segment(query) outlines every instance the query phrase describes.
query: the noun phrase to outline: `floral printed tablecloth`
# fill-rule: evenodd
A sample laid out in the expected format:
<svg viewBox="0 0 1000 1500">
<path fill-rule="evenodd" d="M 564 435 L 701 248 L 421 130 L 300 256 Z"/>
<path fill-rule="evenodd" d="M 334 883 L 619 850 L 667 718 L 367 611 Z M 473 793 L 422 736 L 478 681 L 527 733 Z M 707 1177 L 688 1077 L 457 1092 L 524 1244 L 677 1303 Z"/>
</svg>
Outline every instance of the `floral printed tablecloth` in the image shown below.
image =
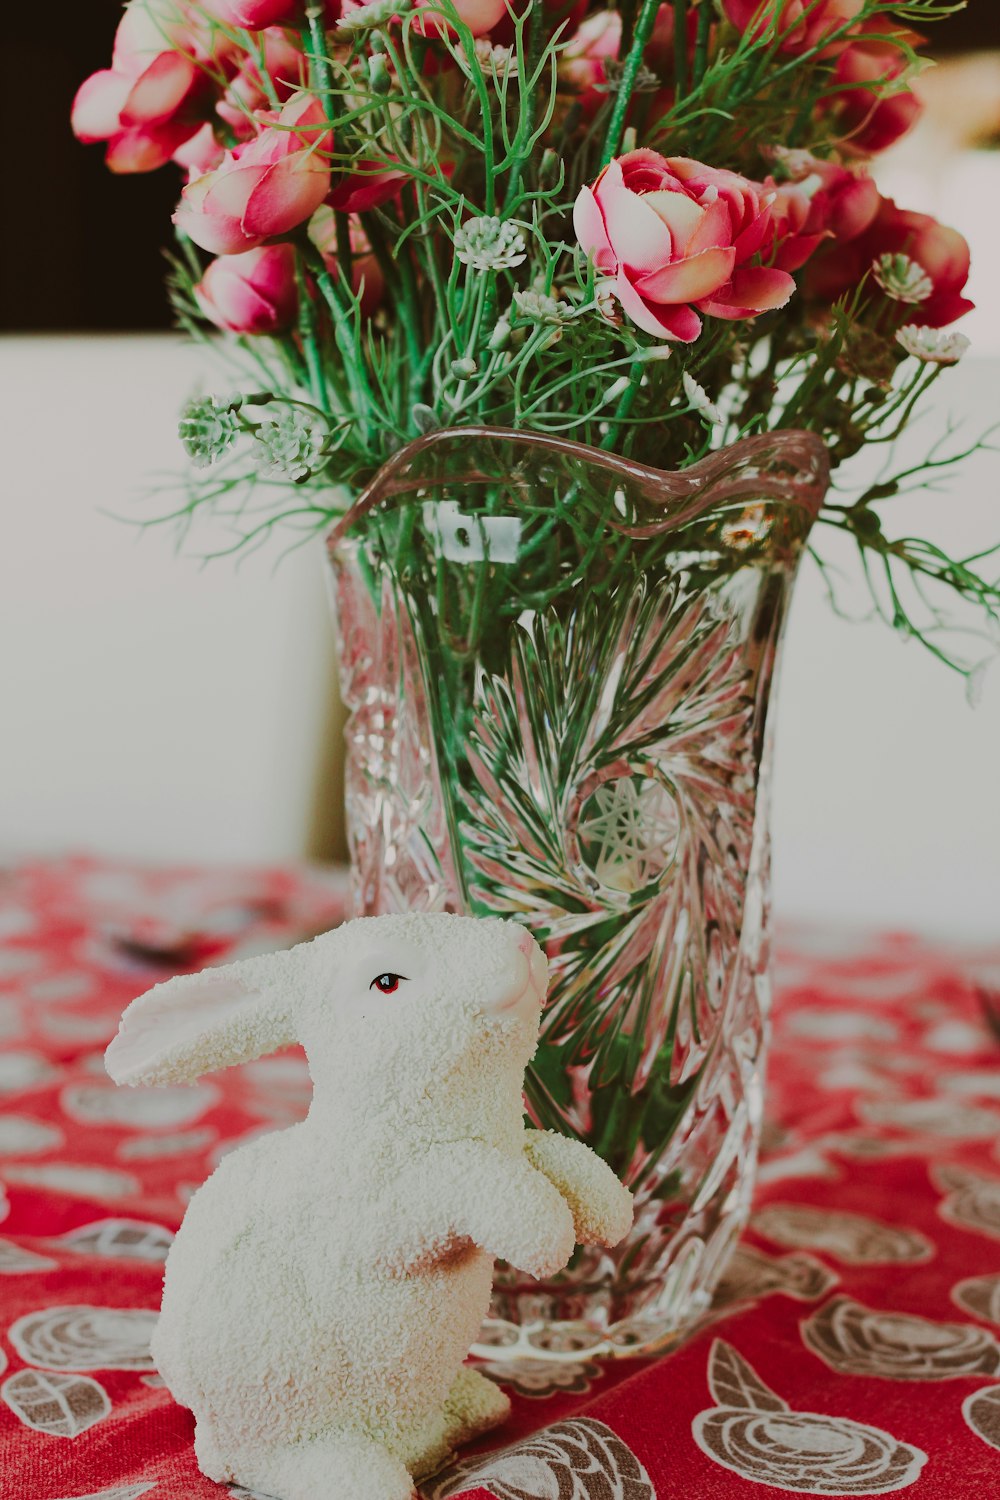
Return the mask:
<svg viewBox="0 0 1000 1500">
<path fill-rule="evenodd" d="M 805 1494 L 866 1496 L 906 1489 L 914 1500 L 982 1500 L 1000 1492 L 1000 1043 L 987 1024 L 976 979 L 1000 953 L 971 955 L 906 936 L 858 937 L 803 931 L 788 933 L 780 946 L 768 1122 L 755 1213 L 704 1328 L 669 1359 L 599 1366 L 587 1360 L 483 1367 L 515 1397 L 511 1424 L 424 1487 L 427 1500 L 710 1500 Z M 309 1081 L 298 1053 L 264 1059 L 187 1089 L 116 1090 L 103 1074 L 102 1053 L 128 1000 L 172 972 L 290 944 L 331 925 L 344 910 L 343 880 L 288 870 L 146 870 L 79 859 L 0 870 L 0 1500 L 226 1500 L 227 1490 L 198 1474 L 191 1449 L 192 1418 L 165 1391 L 147 1354 L 165 1254 L 191 1192 L 233 1143 L 302 1117 Z"/>
</svg>

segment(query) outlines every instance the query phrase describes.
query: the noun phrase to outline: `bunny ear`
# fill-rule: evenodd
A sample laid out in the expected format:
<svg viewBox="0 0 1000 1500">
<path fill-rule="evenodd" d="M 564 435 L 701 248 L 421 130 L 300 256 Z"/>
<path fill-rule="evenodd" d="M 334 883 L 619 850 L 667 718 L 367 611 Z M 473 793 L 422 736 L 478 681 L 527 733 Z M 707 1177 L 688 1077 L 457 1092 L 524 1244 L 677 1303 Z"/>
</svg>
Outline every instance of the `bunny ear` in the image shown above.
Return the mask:
<svg viewBox="0 0 1000 1500">
<path fill-rule="evenodd" d="M 118 1085 L 189 1083 L 208 1072 L 245 1062 L 296 1041 L 297 986 L 295 970 L 300 967 L 300 957 L 287 952 L 256 957 L 160 983 L 131 1003 L 123 1015 L 118 1033 L 105 1052 L 106 1070 Z"/>
</svg>

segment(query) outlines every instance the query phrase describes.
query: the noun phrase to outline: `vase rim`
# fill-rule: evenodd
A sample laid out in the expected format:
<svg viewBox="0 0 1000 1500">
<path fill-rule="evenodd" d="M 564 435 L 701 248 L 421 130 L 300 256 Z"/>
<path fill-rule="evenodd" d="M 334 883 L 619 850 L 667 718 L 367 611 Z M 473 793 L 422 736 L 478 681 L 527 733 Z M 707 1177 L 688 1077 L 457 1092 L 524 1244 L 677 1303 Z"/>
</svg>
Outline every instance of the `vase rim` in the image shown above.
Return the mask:
<svg viewBox="0 0 1000 1500">
<path fill-rule="evenodd" d="M 503 441 L 525 450 L 544 450 L 603 470 L 611 477 L 637 484 L 650 505 L 664 510 L 664 519 L 648 526 L 628 526 L 628 533 L 638 539 L 661 530 L 667 517 L 672 525 L 688 524 L 723 499 L 733 502 L 761 498 L 762 486 L 767 496 L 805 510 L 813 520 L 818 516 L 829 483 L 830 463 L 826 446 L 818 435 L 805 429 L 789 428 L 740 438 L 682 469 L 665 470 L 571 440 L 533 431 L 483 425 L 443 428 L 414 439 L 390 457 L 328 534 L 327 544 L 331 554 L 360 519 L 379 504 L 436 481 L 432 471 L 424 467 L 428 457 L 460 445 L 471 461 L 466 475 L 447 474 L 451 483 L 491 479 L 475 466 L 475 443 Z M 764 459 L 771 473 L 763 474 L 757 460 Z"/>
</svg>

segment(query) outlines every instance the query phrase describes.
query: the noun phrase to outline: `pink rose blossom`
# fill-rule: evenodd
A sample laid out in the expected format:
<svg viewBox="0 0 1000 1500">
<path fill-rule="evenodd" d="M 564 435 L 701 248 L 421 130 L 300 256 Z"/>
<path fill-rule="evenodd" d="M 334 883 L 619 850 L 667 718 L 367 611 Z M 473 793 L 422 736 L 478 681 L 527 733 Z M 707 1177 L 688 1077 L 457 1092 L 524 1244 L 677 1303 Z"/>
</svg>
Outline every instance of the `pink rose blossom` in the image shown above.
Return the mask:
<svg viewBox="0 0 1000 1500">
<path fill-rule="evenodd" d="M 755 36 L 765 32 L 777 15 L 776 31 L 780 39 L 780 50 L 789 53 L 809 52 L 834 33 L 855 20 L 864 9 L 864 0 L 721 0 L 727 20 L 742 32 L 751 31 Z M 846 44 L 846 36 L 830 44 L 834 51 Z"/>
<path fill-rule="evenodd" d="M 113 172 L 124 173 L 152 171 L 166 163 L 201 127 L 211 109 L 213 89 L 203 66 L 210 42 L 205 33 L 181 6 L 160 0 L 128 7 L 117 29 L 111 68 L 98 71 L 83 82 L 74 99 L 71 122 L 74 133 L 84 143 L 108 141 L 107 164 Z"/>
<path fill-rule="evenodd" d="M 260 60 L 257 55 L 239 53 L 238 58 L 239 66 L 218 103 L 217 113 L 241 138 L 255 134 L 254 114 L 268 108 L 269 94 L 261 74 Z M 305 57 L 293 43 L 288 33 L 277 28 L 261 31 L 256 41 L 263 54 L 263 63 L 270 86 L 283 104 L 296 92 L 304 88 L 308 80 L 308 70 Z"/>
<path fill-rule="evenodd" d="M 238 334 L 276 334 L 288 328 L 294 320 L 298 302 L 295 269 L 295 248 L 288 244 L 265 246 L 236 255 L 222 255 L 209 265 L 201 281 L 194 289 L 197 302 L 205 316 L 220 328 Z"/>
<path fill-rule="evenodd" d="M 925 214 L 899 208 L 890 198 L 880 198 L 877 214 L 864 232 L 844 244 L 836 241 L 815 255 L 806 269 L 804 291 L 811 301 L 827 305 L 854 291 L 864 281 L 870 316 L 881 322 L 939 328 L 951 323 L 975 307 L 963 294 L 970 267 L 969 247 L 962 234 Z M 920 285 L 919 301 L 895 299 L 884 290 L 885 278 L 880 281 L 877 272 L 883 257 L 901 257 Z"/>
<path fill-rule="evenodd" d="M 256 31 L 275 26 L 300 24 L 304 17 L 304 0 L 200 0 L 203 9 L 223 24 L 234 28 Z M 339 5 L 328 3 L 326 8 L 329 19 L 334 21 L 341 11 Z"/>
<path fill-rule="evenodd" d="M 773 156 L 780 161 L 789 179 L 776 184 L 769 178 L 764 186 L 774 193 L 770 207 L 775 249 L 770 263 L 790 273 L 801 268 L 825 241 L 834 238 L 843 242 L 854 238 L 868 227 L 878 211 L 880 196 L 873 180 L 863 171 L 852 171 L 832 161 L 818 159 L 803 151 L 787 152 L 775 150 Z"/>
<path fill-rule="evenodd" d="M 352 214 L 366 212 L 398 196 L 408 177 L 405 171 L 393 169 L 382 163 L 373 164 L 361 161 L 354 164 L 353 170 L 344 177 L 330 193 L 327 200 L 332 208 Z"/>
<path fill-rule="evenodd" d="M 254 139 L 226 154 L 221 166 L 185 186 L 174 223 L 196 244 L 215 254 L 237 254 L 289 232 L 310 217 L 329 192 L 331 174 L 328 156 L 333 140 L 321 103 L 307 94 L 294 95 L 277 115 L 258 115 L 263 127 Z"/>
<path fill-rule="evenodd" d="M 363 229 L 357 219 L 352 219 L 349 228 L 349 236 L 352 255 L 352 290 L 355 296 L 361 295 L 360 312 L 366 318 L 373 316 L 381 304 L 385 290 L 385 277 Z M 325 205 L 317 211 L 309 225 L 309 236 L 322 255 L 327 268 L 335 279 L 341 273 L 337 253 L 336 227 L 333 209 Z"/>
<path fill-rule="evenodd" d="M 459 18 L 469 29 L 473 37 L 486 36 L 508 13 L 507 0 L 451 0 Z M 435 0 L 417 0 L 417 16 L 413 28 L 427 37 L 453 35 L 453 29 L 445 12 L 437 7 Z"/>
<path fill-rule="evenodd" d="M 833 82 L 843 90 L 832 97 L 831 104 L 843 135 L 841 146 L 866 155 L 885 150 L 910 130 L 922 113 L 922 106 L 910 89 L 905 87 L 879 97 L 870 87 L 879 81 L 899 78 L 908 66 L 906 54 L 887 37 L 892 35 L 912 46 L 923 41 L 922 37 L 890 23 L 880 24 L 877 19 L 867 21 L 863 33 L 838 56 Z"/>
<path fill-rule="evenodd" d="M 770 211 L 762 188 L 735 173 L 716 169 L 686 158 L 665 158 L 651 150 L 637 150 L 615 159 L 603 171 L 592 188 L 581 188 L 574 209 L 574 225 L 578 239 L 630 318 L 647 333 L 691 343 L 702 330 L 699 312 L 726 319 L 741 319 L 785 304 L 795 288 L 791 276 L 783 270 L 749 263 L 771 239 Z"/>
</svg>

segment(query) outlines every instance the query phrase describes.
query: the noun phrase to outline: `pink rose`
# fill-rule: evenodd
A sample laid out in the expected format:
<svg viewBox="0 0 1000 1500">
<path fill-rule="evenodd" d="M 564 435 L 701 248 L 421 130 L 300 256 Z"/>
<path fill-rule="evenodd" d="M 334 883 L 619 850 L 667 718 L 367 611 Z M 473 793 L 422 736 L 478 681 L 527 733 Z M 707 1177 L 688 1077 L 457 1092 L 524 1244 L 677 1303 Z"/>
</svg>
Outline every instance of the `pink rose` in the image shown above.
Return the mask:
<svg viewBox="0 0 1000 1500">
<path fill-rule="evenodd" d="M 559 73 L 561 82 L 576 94 L 585 119 L 590 119 L 609 98 L 607 62 L 618 58 L 622 34 L 621 14 L 615 10 L 606 10 L 587 15 L 560 54 Z M 664 4 L 659 8 L 651 37 L 644 54 L 644 64 L 660 77 L 673 77 L 675 14 L 672 5 Z M 649 103 L 649 117 L 654 118 L 671 106 L 673 90 L 657 93 Z M 687 15 L 688 51 L 693 50 L 698 22 L 697 10 L 691 9 Z"/>
<path fill-rule="evenodd" d="M 864 8 L 864 0 L 776 0 L 722 0 L 723 10 L 729 22 L 742 32 L 750 31 L 758 35 L 766 31 L 778 12 L 776 26 L 781 51 L 791 53 L 809 52 L 827 37 L 854 21 Z M 836 50 L 847 42 L 844 36 L 830 45 Z"/>
<path fill-rule="evenodd" d="M 925 214 L 899 208 L 890 198 L 880 198 L 877 214 L 864 232 L 844 244 L 837 241 L 814 256 L 806 270 L 804 288 L 809 300 L 827 305 L 852 292 L 865 280 L 865 294 L 870 303 L 867 319 L 892 326 L 906 324 L 936 328 L 949 324 L 975 307 L 963 294 L 970 267 L 970 248 L 962 235 Z"/>
<path fill-rule="evenodd" d="M 881 80 L 897 79 L 909 65 L 905 53 L 886 38 L 893 35 L 913 46 L 925 39 L 892 23 L 880 24 L 877 18 L 866 23 L 864 32 L 838 56 L 833 82 L 844 90 L 832 96 L 830 103 L 843 133 L 842 147 L 867 155 L 885 150 L 910 130 L 922 112 L 922 106 L 909 88 L 879 97 L 870 86 Z"/>
<path fill-rule="evenodd" d="M 864 172 L 850 170 L 834 162 L 817 159 L 805 151 L 785 152 L 773 152 L 788 175 L 787 179 L 776 184 L 769 178 L 764 186 L 774 194 L 770 207 L 775 249 L 770 263 L 789 273 L 800 269 L 825 240 L 833 238 L 843 242 L 854 238 L 868 227 L 878 211 L 880 196 L 873 180 Z"/>
<path fill-rule="evenodd" d="M 629 318 L 645 331 L 659 337 L 689 342 L 697 338 L 703 325 L 696 311 L 726 319 L 739 319 L 785 305 L 795 286 L 791 276 L 781 269 L 749 264 L 771 238 L 770 212 L 761 187 L 731 172 L 711 168 L 686 158 L 665 158 L 651 150 L 636 150 L 610 162 L 592 188 L 582 187 L 574 208 L 574 225 L 579 242 L 605 277 Z"/>
<path fill-rule="evenodd" d="M 164 165 L 201 127 L 212 107 L 212 87 L 203 65 L 212 42 L 180 6 L 165 0 L 151 0 L 127 9 L 117 29 L 111 67 L 86 78 L 75 96 L 70 119 L 74 133 L 84 143 L 108 141 L 107 166 L 117 173 L 146 172 Z"/>
<path fill-rule="evenodd" d="M 355 296 L 361 294 L 360 311 L 363 317 L 372 317 L 381 304 L 385 290 L 385 277 L 363 229 L 358 220 L 352 219 L 349 228 L 349 236 L 352 255 L 352 290 Z M 341 273 L 337 253 L 336 227 L 333 209 L 325 205 L 317 211 L 309 225 L 309 236 L 322 255 L 326 267 L 335 278 Z"/>
<path fill-rule="evenodd" d="M 173 222 L 195 243 L 215 254 L 237 254 L 290 231 L 309 218 L 329 192 L 331 172 L 328 155 L 333 140 L 320 102 L 307 94 L 295 94 L 277 115 L 258 115 L 264 127 L 254 139 L 226 154 L 221 166 L 190 183 L 184 190 Z"/>
<path fill-rule="evenodd" d="M 451 0 L 460 20 L 469 28 L 473 37 L 486 36 L 508 13 L 507 0 Z M 453 30 L 445 13 L 436 7 L 435 0 L 417 0 L 417 17 L 413 28 L 430 37 L 453 34 Z"/>
<path fill-rule="evenodd" d="M 393 169 L 385 164 L 360 161 L 354 164 L 353 170 L 344 177 L 330 193 L 327 200 L 332 208 L 352 214 L 366 212 L 398 196 L 409 175 L 404 171 Z"/>
<path fill-rule="evenodd" d="M 269 93 L 261 73 L 262 62 L 270 85 L 282 104 L 308 82 L 308 69 L 305 57 L 284 30 L 273 28 L 262 32 L 256 39 L 261 54 L 238 53 L 238 67 L 217 106 L 217 113 L 240 137 L 247 138 L 255 134 L 255 113 L 268 108 Z"/>
<path fill-rule="evenodd" d="M 218 327 L 239 334 L 275 334 L 288 328 L 295 319 L 298 298 L 295 270 L 295 248 L 287 243 L 257 248 L 240 254 L 220 256 L 209 265 L 201 281 L 194 289 L 197 302 L 205 316 Z"/>
<path fill-rule="evenodd" d="M 201 0 L 202 9 L 225 25 L 235 28 L 256 31 L 274 26 L 293 25 L 300 22 L 304 15 L 304 0 Z M 339 14 L 339 5 L 328 3 L 326 8 L 330 19 L 334 21 Z"/>
</svg>

